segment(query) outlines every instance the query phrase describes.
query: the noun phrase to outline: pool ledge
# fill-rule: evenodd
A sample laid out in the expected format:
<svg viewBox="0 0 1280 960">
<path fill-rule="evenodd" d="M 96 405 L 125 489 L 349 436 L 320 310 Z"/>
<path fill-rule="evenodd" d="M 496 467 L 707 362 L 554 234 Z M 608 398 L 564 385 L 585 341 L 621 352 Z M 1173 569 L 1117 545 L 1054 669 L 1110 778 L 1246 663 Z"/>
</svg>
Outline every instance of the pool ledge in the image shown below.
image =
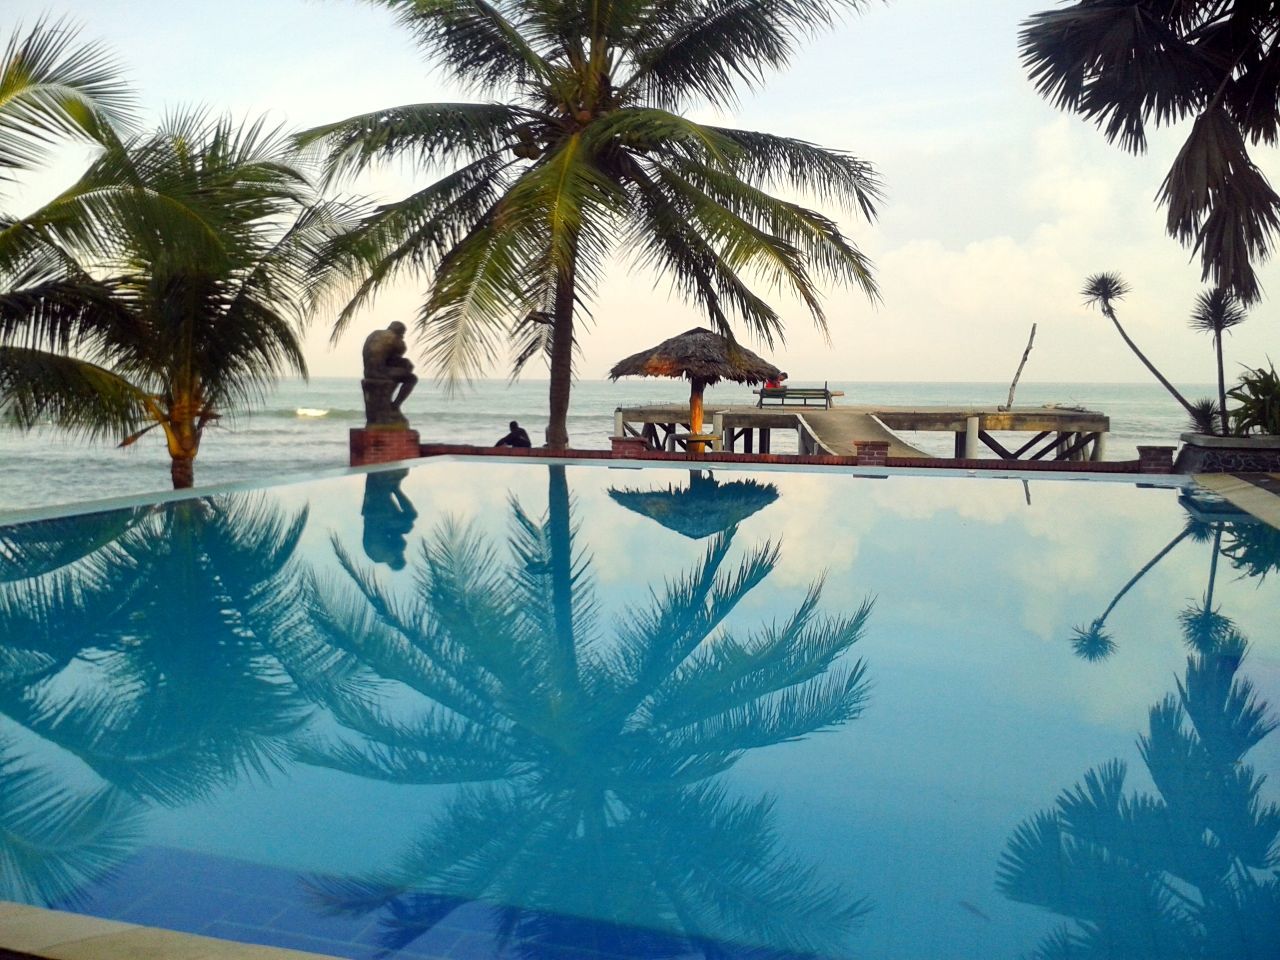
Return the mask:
<svg viewBox="0 0 1280 960">
<path fill-rule="evenodd" d="M 317 954 L 232 942 L 0 901 L 0 960 L 24 960 L 29 957 L 44 960 L 332 960 Z"/>
<path fill-rule="evenodd" d="M 1194 477 L 1197 484 L 1218 495 L 1233 505 L 1275 528 L 1280 529 L 1280 474 L 1199 474 Z"/>
</svg>

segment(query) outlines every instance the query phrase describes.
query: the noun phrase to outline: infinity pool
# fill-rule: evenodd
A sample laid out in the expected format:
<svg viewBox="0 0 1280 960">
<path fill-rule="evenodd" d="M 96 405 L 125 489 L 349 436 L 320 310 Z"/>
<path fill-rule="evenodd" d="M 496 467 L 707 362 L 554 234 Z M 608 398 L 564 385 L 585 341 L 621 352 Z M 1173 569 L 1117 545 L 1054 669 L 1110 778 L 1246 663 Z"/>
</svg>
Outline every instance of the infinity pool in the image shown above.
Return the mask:
<svg viewBox="0 0 1280 960">
<path fill-rule="evenodd" d="M 1274 957 L 1280 940 L 1280 733 L 1280 532 L 1203 495 L 1120 483 L 547 466 L 432 462 L 409 471 L 389 470 L 0 527 L 0 898 L 229 939 L 354 958 L 761 958 Z"/>
</svg>

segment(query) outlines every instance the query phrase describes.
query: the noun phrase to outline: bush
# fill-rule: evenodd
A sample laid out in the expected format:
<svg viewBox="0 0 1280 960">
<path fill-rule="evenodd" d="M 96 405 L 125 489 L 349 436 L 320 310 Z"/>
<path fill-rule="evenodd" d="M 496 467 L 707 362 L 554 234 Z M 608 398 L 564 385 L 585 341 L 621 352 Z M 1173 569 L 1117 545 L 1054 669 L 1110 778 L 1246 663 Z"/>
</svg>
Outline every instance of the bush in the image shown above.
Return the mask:
<svg viewBox="0 0 1280 960">
<path fill-rule="evenodd" d="M 1259 434 L 1280 436 L 1280 376 L 1269 361 L 1269 368 L 1246 369 L 1238 384 L 1227 395 L 1241 405 L 1230 411 L 1235 435 L 1240 436 Z"/>
</svg>

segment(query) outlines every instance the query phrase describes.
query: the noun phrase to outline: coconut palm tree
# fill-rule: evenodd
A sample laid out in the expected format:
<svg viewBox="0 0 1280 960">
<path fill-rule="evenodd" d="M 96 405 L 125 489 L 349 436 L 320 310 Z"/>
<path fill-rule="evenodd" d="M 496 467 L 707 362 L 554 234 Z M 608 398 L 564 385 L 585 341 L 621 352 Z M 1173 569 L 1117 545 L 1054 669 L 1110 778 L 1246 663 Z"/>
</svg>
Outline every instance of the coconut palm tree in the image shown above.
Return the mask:
<svg viewBox="0 0 1280 960">
<path fill-rule="evenodd" d="M 115 140 L 114 129 L 128 128 L 132 122 L 133 96 L 119 78 L 120 70 L 115 58 L 99 44 L 80 42 L 78 30 L 67 20 L 39 21 L 27 31 L 12 34 L 0 54 L 0 188 L 13 181 L 17 173 L 37 168 L 48 158 L 50 146 L 64 138 L 104 142 Z M 6 225 L 0 217 L 0 229 Z"/>
<path fill-rule="evenodd" d="M 47 420 L 88 438 L 113 438 L 126 445 L 157 426 L 165 433 L 174 487 L 192 486 L 195 459 L 206 427 L 225 414 L 255 401 L 282 372 L 307 373 L 298 335 L 318 276 L 308 273 L 317 245 L 335 229 L 335 205 L 314 206 L 310 182 L 296 163 L 289 138 L 258 123 L 239 125 L 190 111 L 170 117 L 154 135 L 133 137 L 105 149 L 78 182 L 43 208 L 0 234 L 0 412 L 25 429 Z"/>
<path fill-rule="evenodd" d="M 556 915 L 607 921 L 614 937 L 645 939 L 644 956 L 715 955 L 715 942 L 759 943 L 804 954 L 834 951 L 865 907 L 779 848 L 769 798 L 732 800 L 716 778 L 749 750 L 795 739 L 858 717 L 866 699 L 865 666 L 846 657 L 868 622 L 870 600 L 846 616 L 820 617 L 817 583 L 794 614 L 745 636 L 723 625 L 735 608 L 774 568 L 779 551 L 766 542 L 726 569 L 737 529 L 715 536 L 697 566 L 618 619 L 607 643 L 597 613 L 590 564 L 577 549 L 564 467 L 550 467 L 548 515 L 538 522 L 514 502 L 507 558 L 477 532 L 446 521 L 422 545 L 414 597 L 396 597 L 334 543 L 350 584 L 319 582 L 305 594 L 315 606 L 309 620 L 329 644 L 363 661 L 370 673 L 414 694 L 394 716 L 361 696 L 329 700 L 338 730 L 300 748 L 301 760 L 360 776 L 399 783 L 467 783 L 399 863 L 366 877 L 317 878 L 316 894 L 328 909 L 363 915 L 383 911 L 384 948 L 401 950 L 467 901 L 503 904 L 497 925 L 527 951 L 552 936 Z"/>
<path fill-rule="evenodd" d="M 1218 388 L 1218 407 L 1221 420 L 1221 433 L 1225 436 L 1231 432 L 1226 402 L 1225 376 L 1222 341 L 1222 334 L 1247 319 L 1245 309 L 1238 299 L 1230 292 L 1221 288 L 1216 288 L 1199 294 L 1190 321 L 1192 329 L 1213 334 L 1217 366 Z"/>
<path fill-rule="evenodd" d="M 799 38 L 830 26 L 842 12 L 862 9 L 866 0 L 591 2 L 583 0 L 377 0 L 395 13 L 435 62 L 485 102 L 414 104 L 360 115 L 306 132 L 303 143 L 322 144 L 331 177 L 356 175 L 376 163 L 404 158 L 447 173 L 421 190 L 379 208 L 330 252 L 352 280 L 350 295 L 334 326 L 335 338 L 389 281 L 406 274 L 430 278 L 418 321 L 432 362 L 451 383 L 478 373 L 514 338 L 516 371 L 533 356 L 547 355 L 550 371 L 548 446 L 565 447 L 577 310 L 582 309 L 616 253 L 660 273 L 703 309 L 715 330 L 730 336 L 734 322 L 771 345 L 782 332 L 782 318 L 752 287 L 759 279 L 798 297 L 823 331 L 822 281 L 850 282 L 877 296 L 869 262 L 829 216 L 769 192 L 778 188 L 874 217 L 879 185 L 870 165 L 843 151 L 784 137 L 693 122 L 682 113 L 695 106 L 731 107 L 739 87 L 754 88 L 794 56 Z"/>
<path fill-rule="evenodd" d="M 1280 19 L 1275 6 L 1236 0 L 1182 0 L 1166 3 L 1131 0 L 1080 0 L 1066 7 L 1037 13 L 1024 22 L 1020 38 L 1023 61 L 1037 90 L 1059 107 L 1096 122 L 1109 140 L 1136 154 L 1146 151 L 1146 124 L 1170 125 L 1191 117 L 1192 127 L 1161 187 L 1158 201 L 1168 208 L 1167 232 L 1200 254 L 1204 280 L 1251 305 L 1262 296 L 1252 262 L 1266 259 L 1280 225 L 1280 198 L 1248 154 L 1249 144 L 1274 145 L 1280 125 L 1280 104 L 1274 79 L 1280 67 L 1280 50 L 1274 42 Z"/>
<path fill-rule="evenodd" d="M 1014 832 L 998 865 L 997 886 L 1009 899 L 1045 908 L 1070 922 L 1047 936 L 1033 955 L 1048 960 L 1114 957 L 1271 957 L 1280 941 L 1280 881 L 1275 874 L 1280 838 L 1280 807 L 1261 798 L 1262 777 L 1245 761 L 1245 755 L 1275 730 L 1278 722 L 1240 671 L 1248 644 L 1233 629 L 1213 647 L 1192 653 L 1176 692 L 1151 707 L 1149 732 L 1139 740 L 1139 750 L 1155 792 L 1125 795 L 1126 764 L 1117 759 L 1092 770 L 1057 798 L 1055 806 L 1028 819 Z"/>
<path fill-rule="evenodd" d="M 1203 406 L 1191 403 L 1155 366 L 1138 347 L 1122 326 L 1115 311 L 1114 304 L 1128 294 L 1129 288 L 1117 273 L 1101 273 L 1089 277 L 1082 292 L 1087 306 L 1096 305 L 1113 324 L 1124 341 L 1143 364 L 1185 410 L 1198 430 L 1208 433 L 1213 433 L 1212 414 L 1206 412 Z"/>
</svg>

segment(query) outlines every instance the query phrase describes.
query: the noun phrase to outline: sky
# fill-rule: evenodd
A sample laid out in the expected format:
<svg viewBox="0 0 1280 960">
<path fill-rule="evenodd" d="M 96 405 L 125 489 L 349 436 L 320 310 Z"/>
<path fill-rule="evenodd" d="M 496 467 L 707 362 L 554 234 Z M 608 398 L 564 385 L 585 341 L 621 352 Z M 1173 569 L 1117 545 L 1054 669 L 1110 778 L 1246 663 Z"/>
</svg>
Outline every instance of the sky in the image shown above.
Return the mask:
<svg viewBox="0 0 1280 960">
<path fill-rule="evenodd" d="M 1108 143 L 1092 125 L 1058 111 L 1035 93 L 1017 59 L 1017 32 L 1026 16 L 1054 5 L 1053 0 L 875 0 L 802 49 L 793 64 L 725 114 L 694 109 L 694 118 L 790 136 L 849 151 L 875 165 L 887 196 L 874 225 L 846 211 L 828 210 L 873 261 L 883 301 L 873 305 L 856 289 L 825 288 L 829 342 L 795 300 L 769 292 L 786 321 L 786 343 L 766 353 L 797 382 L 806 380 L 1009 381 L 1034 323 L 1039 326 L 1024 381 L 1138 382 L 1149 376 L 1106 319 L 1084 306 L 1079 291 L 1090 274 L 1116 270 L 1133 289 L 1118 311 L 1130 334 L 1172 380 L 1205 384 L 1215 379 L 1210 339 L 1186 327 L 1201 282 L 1198 262 L 1164 231 L 1164 213 L 1153 200 L 1186 129 L 1154 132 L 1148 154 L 1137 158 Z M 155 0 L 6 0 L 0 14 L 0 38 L 43 14 L 73 16 L 87 37 L 103 41 L 118 53 L 151 121 L 170 109 L 195 104 L 302 128 L 385 107 L 466 97 L 437 74 L 386 10 L 352 0 L 225 0 L 217 5 Z M 601 379 L 616 360 L 704 322 L 696 308 L 672 294 L 666 281 L 619 261 L 609 267 L 583 331 L 578 376 Z M 330 316 L 317 316 L 307 336 L 307 356 L 313 376 L 358 375 L 360 343 L 368 332 L 398 319 L 412 321 L 426 279 L 391 289 L 358 318 L 336 348 L 329 345 Z M 1265 298 L 1227 341 L 1227 376 L 1280 357 L 1280 330 L 1271 301 Z M 360 182 L 358 188 L 390 201 L 429 181 L 423 173 L 397 168 Z M 75 155 L 10 198 L 20 212 L 75 178 Z M 1280 180 L 1280 155 L 1261 147 L 1253 156 L 1274 183 Z M 1260 271 L 1266 291 L 1280 291 L 1280 267 L 1272 262 Z M 430 378 L 410 333 L 410 355 Z"/>
</svg>

